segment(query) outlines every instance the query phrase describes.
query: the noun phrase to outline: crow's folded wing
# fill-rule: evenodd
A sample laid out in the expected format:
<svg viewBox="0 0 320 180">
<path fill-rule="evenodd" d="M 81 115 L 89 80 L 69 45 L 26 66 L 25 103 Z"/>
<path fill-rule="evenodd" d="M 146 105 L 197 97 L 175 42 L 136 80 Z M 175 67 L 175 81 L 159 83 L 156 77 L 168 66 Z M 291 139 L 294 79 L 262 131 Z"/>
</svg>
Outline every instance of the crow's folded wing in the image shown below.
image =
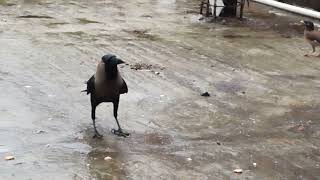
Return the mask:
<svg viewBox="0 0 320 180">
<path fill-rule="evenodd" d="M 121 94 L 128 93 L 128 88 L 126 83 L 124 79 L 122 77 L 122 81 L 123 81 L 121 88 L 120 86 L 120 90 L 119 93 Z"/>
</svg>

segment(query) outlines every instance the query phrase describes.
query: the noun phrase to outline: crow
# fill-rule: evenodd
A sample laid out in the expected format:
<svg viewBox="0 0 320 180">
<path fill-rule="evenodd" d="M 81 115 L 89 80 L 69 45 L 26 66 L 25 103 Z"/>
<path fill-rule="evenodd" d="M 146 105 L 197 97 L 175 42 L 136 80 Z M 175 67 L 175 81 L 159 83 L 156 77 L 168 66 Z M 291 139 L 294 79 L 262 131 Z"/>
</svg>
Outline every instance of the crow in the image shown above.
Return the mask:
<svg viewBox="0 0 320 180">
<path fill-rule="evenodd" d="M 314 54 L 316 51 L 316 47 L 319 46 L 320 46 L 320 31 L 316 30 L 315 31 L 314 23 L 310 21 L 303 21 L 304 25 L 305 25 L 304 36 L 304 37 L 308 43 L 312 46 L 312 52 L 304 55 L 307 56 L 311 56 L 311 55 L 316 56 L 314 55 Z M 320 54 L 318 54 L 317 56 L 320 56 Z"/>
<path fill-rule="evenodd" d="M 129 133 L 123 132 L 118 121 L 117 117 L 120 95 L 128 92 L 128 88 L 126 83 L 119 73 L 117 65 L 125 62 L 111 54 L 108 54 L 103 56 L 101 60 L 98 64 L 96 72 L 86 83 L 87 85 L 87 89 L 81 92 L 87 92 L 87 95 L 90 94 L 91 106 L 91 117 L 93 122 L 93 126 L 95 133 L 93 138 L 101 138 L 102 136 L 97 130 L 95 122 L 95 114 L 96 108 L 100 103 L 107 102 L 113 102 L 113 109 L 114 117 L 116 121 L 118 126 L 118 130 L 112 129 L 112 132 L 116 135 L 125 137 L 129 136 Z"/>
</svg>

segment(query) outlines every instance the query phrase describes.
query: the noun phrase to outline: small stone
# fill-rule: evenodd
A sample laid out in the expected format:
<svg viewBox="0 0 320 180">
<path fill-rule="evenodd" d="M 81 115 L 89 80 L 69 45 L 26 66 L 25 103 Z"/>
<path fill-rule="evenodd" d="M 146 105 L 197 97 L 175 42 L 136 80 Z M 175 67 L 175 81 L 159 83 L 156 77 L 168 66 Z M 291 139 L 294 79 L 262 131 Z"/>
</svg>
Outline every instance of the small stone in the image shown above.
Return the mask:
<svg viewBox="0 0 320 180">
<path fill-rule="evenodd" d="M 31 88 L 33 86 L 27 85 L 23 87 L 27 88 Z"/>
<path fill-rule="evenodd" d="M 304 131 L 305 129 L 306 128 L 302 125 L 299 125 L 298 129 L 296 130 L 300 131 Z"/>
<path fill-rule="evenodd" d="M 103 159 L 107 161 L 113 159 L 109 156 L 108 156 Z"/>
<path fill-rule="evenodd" d="M 241 174 L 243 171 L 242 169 L 236 169 L 232 172 Z"/>
<path fill-rule="evenodd" d="M 244 92 L 243 90 L 242 94 L 246 94 L 245 90 Z"/>
<path fill-rule="evenodd" d="M 5 160 L 9 161 L 10 160 L 14 160 L 16 158 L 13 156 L 7 156 L 6 155 Z"/>
<path fill-rule="evenodd" d="M 257 167 L 257 163 L 253 163 L 253 167 L 257 168 L 255 167 Z"/>
<path fill-rule="evenodd" d="M 187 158 L 188 161 L 192 161 L 192 158 Z"/>
<path fill-rule="evenodd" d="M 209 97 L 211 95 L 207 92 L 203 93 L 200 95 L 204 97 Z"/>
<path fill-rule="evenodd" d="M 89 164 L 85 165 L 88 167 L 91 165 Z"/>
<path fill-rule="evenodd" d="M 221 143 L 219 142 L 217 142 L 217 145 L 221 145 Z"/>
<path fill-rule="evenodd" d="M 159 72 L 155 72 L 156 75 L 159 75 L 161 73 Z"/>
</svg>

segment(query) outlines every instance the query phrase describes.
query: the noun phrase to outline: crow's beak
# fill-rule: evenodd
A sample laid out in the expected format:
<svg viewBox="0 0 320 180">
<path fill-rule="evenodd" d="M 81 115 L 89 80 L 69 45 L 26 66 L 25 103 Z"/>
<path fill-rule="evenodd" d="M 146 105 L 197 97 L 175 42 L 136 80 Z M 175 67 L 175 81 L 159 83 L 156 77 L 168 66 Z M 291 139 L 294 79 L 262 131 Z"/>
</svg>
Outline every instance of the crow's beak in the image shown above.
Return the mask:
<svg viewBox="0 0 320 180">
<path fill-rule="evenodd" d="M 118 59 L 117 64 L 121 64 L 126 63 L 120 59 Z"/>
</svg>

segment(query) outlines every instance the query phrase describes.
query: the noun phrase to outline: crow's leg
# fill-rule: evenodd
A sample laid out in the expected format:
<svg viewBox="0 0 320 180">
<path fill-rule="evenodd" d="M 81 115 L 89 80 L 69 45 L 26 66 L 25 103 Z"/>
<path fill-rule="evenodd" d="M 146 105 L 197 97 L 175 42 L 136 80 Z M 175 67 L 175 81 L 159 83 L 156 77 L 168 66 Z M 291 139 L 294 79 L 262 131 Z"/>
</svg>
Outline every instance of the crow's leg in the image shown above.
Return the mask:
<svg viewBox="0 0 320 180">
<path fill-rule="evenodd" d="M 117 118 L 117 114 L 119 102 L 119 97 L 118 100 L 117 99 L 114 103 L 113 101 L 114 111 L 114 116 L 116 120 L 118 126 L 118 130 L 112 129 L 112 133 L 114 133 L 116 135 L 126 137 L 130 135 L 129 133 L 123 132 L 121 128 Z"/>
<path fill-rule="evenodd" d="M 312 41 L 311 43 L 310 41 L 310 45 L 312 46 L 312 52 L 309 53 L 304 55 L 304 56 L 309 57 L 309 56 L 313 56 L 315 52 L 315 46 Z"/>
<path fill-rule="evenodd" d="M 100 138 L 103 136 L 97 131 L 96 126 L 95 119 L 95 115 L 96 105 L 92 105 L 92 109 L 91 116 L 92 117 L 93 125 L 95 133 L 93 137 L 94 138 Z"/>
</svg>

